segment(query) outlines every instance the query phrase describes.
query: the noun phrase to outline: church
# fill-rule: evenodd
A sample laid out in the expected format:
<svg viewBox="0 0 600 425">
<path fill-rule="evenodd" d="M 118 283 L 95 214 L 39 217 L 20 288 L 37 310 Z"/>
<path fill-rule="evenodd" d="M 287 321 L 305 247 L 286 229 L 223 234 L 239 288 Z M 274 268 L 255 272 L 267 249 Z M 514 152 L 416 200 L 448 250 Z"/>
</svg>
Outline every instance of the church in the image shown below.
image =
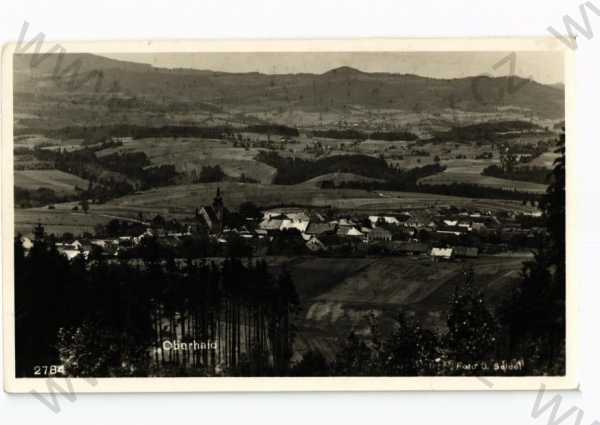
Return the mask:
<svg viewBox="0 0 600 425">
<path fill-rule="evenodd" d="M 224 211 L 224 205 L 221 193 L 220 188 L 217 188 L 216 195 L 213 201 L 212 205 L 205 206 L 199 209 L 196 213 L 197 217 L 201 217 L 205 222 L 209 231 L 209 233 L 218 235 L 222 233 L 223 229 Z"/>
</svg>

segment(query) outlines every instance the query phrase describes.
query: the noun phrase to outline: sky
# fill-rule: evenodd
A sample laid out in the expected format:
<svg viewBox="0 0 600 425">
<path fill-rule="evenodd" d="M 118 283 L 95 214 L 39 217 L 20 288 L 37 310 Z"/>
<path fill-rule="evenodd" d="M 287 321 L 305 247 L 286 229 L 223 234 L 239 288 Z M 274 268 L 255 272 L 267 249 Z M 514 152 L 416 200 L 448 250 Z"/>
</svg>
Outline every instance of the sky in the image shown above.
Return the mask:
<svg viewBox="0 0 600 425">
<path fill-rule="evenodd" d="M 114 59 L 150 64 L 157 67 L 168 68 L 186 68 L 230 72 L 258 72 L 268 74 L 280 74 L 309 73 L 320 74 L 341 66 L 348 66 L 367 72 L 383 72 L 419 75 L 436 78 L 459 78 L 487 74 L 497 77 L 511 75 L 510 62 L 498 65 L 510 52 L 331 52 L 304 52 L 212 53 L 119 53 L 102 55 Z M 516 52 L 515 75 L 525 78 L 531 78 L 541 83 L 551 84 L 564 82 L 563 54 L 559 52 Z"/>
</svg>

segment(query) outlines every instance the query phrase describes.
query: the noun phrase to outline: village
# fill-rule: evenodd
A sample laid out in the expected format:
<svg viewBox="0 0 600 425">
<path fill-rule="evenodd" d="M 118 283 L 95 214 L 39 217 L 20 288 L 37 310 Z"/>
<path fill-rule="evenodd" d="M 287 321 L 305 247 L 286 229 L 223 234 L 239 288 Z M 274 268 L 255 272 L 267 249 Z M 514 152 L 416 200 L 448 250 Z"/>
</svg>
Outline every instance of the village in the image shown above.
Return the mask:
<svg viewBox="0 0 600 425">
<path fill-rule="evenodd" d="M 308 255 L 330 257 L 405 256 L 430 257 L 432 261 L 459 261 L 484 255 L 529 255 L 544 228 L 540 225 L 541 212 L 479 211 L 445 205 L 380 214 L 340 211 L 324 208 L 290 206 L 262 209 L 247 201 L 236 213 L 226 208 L 222 192 L 218 188 L 213 204 L 197 208 L 193 216 L 178 220 L 156 215 L 148 221 L 138 220 L 133 222 L 114 220 L 98 229 L 95 234 L 71 235 L 52 235 L 56 249 L 70 260 L 81 255 L 86 259 L 91 253 L 109 258 L 135 258 L 140 256 L 140 249 L 146 241 L 152 240 L 175 256 L 184 258 L 238 256 L 297 256 Z M 32 247 L 37 234 L 20 236 L 25 253 Z M 34 233 L 44 232 L 39 224 Z"/>
</svg>

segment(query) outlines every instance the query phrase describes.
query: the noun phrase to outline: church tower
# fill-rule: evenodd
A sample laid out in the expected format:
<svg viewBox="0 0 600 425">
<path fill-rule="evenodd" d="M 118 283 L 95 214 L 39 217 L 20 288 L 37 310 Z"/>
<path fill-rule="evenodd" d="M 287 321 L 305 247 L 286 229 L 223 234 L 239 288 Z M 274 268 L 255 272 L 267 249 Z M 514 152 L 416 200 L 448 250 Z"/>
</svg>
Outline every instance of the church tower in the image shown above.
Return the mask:
<svg viewBox="0 0 600 425">
<path fill-rule="evenodd" d="M 215 233 L 220 234 L 223 229 L 224 209 L 224 205 L 223 200 L 221 196 L 220 188 L 218 186 L 217 190 L 216 195 L 213 201 L 212 207 L 216 217 L 216 222 L 214 228 Z"/>
</svg>

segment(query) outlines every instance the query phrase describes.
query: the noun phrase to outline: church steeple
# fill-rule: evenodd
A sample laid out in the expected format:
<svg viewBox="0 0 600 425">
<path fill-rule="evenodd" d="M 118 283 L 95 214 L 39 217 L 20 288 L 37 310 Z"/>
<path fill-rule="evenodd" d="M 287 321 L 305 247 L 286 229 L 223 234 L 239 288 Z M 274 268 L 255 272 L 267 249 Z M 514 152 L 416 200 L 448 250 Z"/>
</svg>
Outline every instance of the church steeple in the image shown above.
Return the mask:
<svg viewBox="0 0 600 425">
<path fill-rule="evenodd" d="M 223 207 L 223 201 L 220 190 L 220 187 L 218 187 L 216 193 L 216 195 L 213 201 L 213 207 L 216 211 L 218 207 L 219 208 L 222 209 Z"/>
<path fill-rule="evenodd" d="M 217 188 L 215 199 L 214 197 L 212 208 L 216 216 L 216 220 L 215 227 L 216 233 L 221 233 L 223 228 L 224 208 L 224 203 L 221 194 L 220 187 Z"/>
</svg>

